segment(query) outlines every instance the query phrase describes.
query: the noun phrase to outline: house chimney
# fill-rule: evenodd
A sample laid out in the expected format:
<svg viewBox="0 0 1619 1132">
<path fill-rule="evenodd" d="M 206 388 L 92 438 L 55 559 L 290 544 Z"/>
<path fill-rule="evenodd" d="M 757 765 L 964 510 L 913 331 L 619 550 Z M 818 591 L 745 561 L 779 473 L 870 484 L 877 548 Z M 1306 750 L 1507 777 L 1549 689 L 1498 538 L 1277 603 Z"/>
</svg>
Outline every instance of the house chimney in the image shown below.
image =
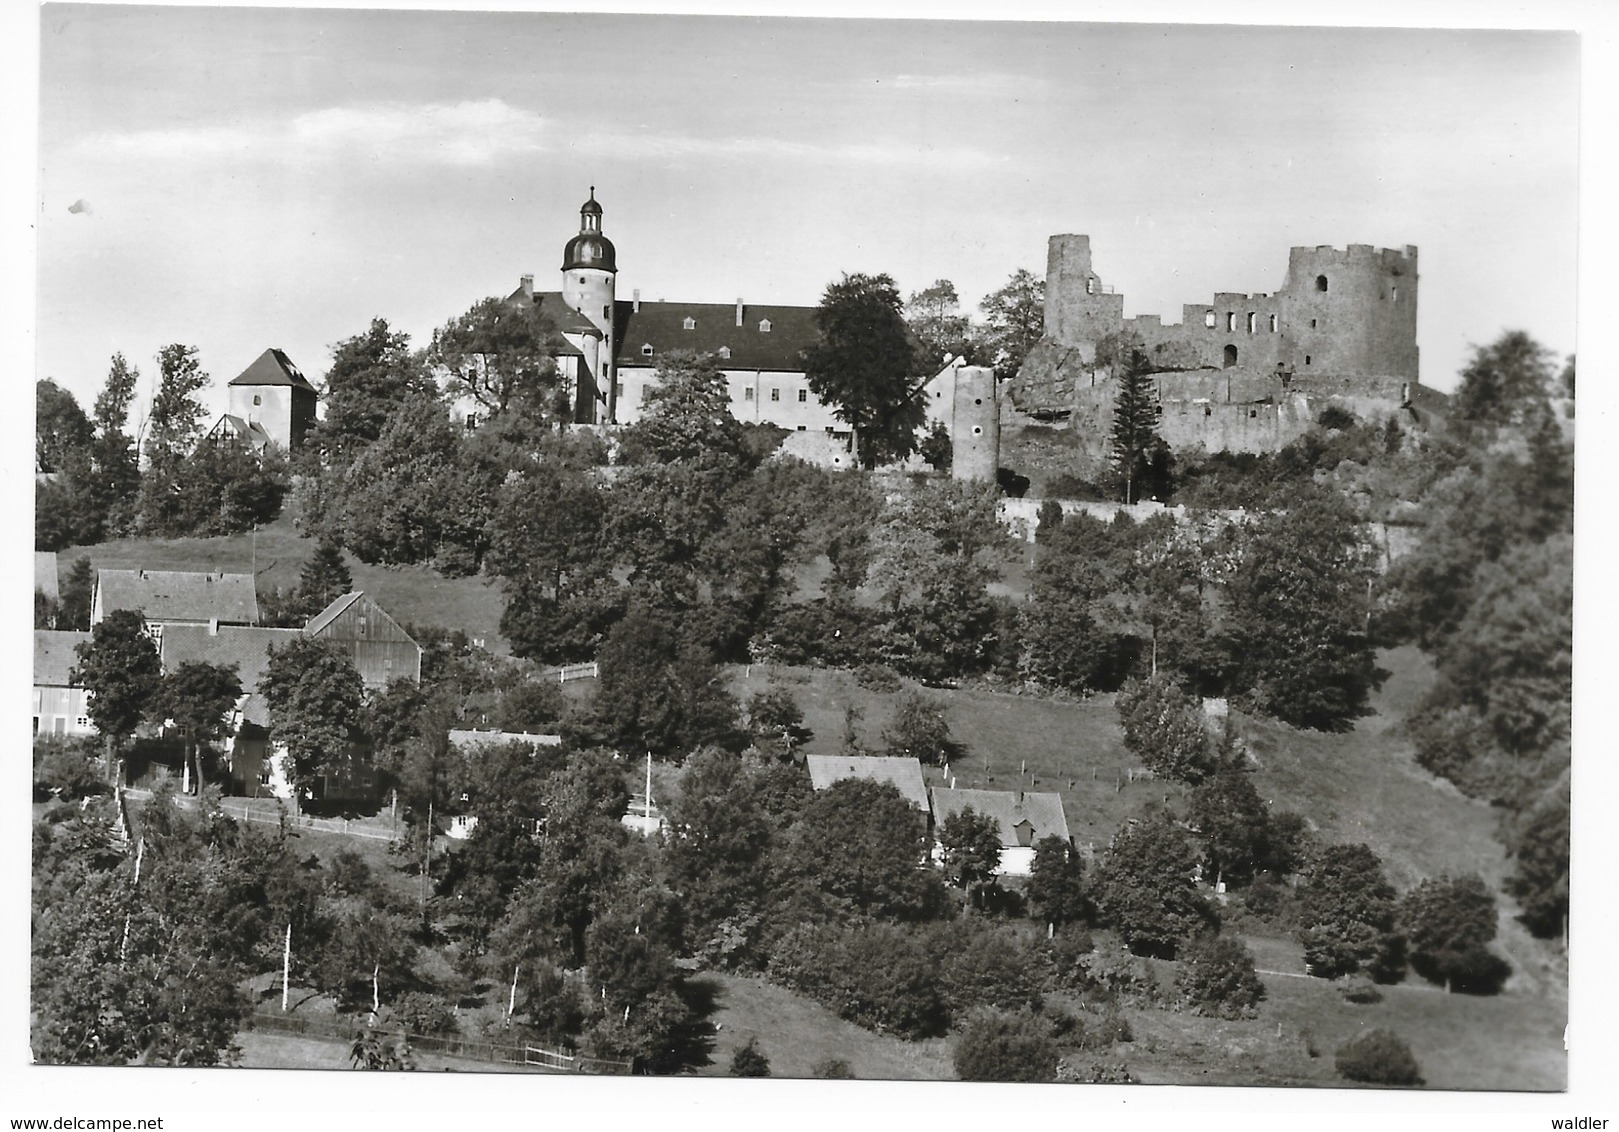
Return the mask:
<svg viewBox="0 0 1619 1132">
<path fill-rule="evenodd" d="M 533 274 L 525 274 L 520 277 L 521 289 L 525 297 L 532 299 L 534 291 L 533 283 L 534 279 Z"/>
<path fill-rule="evenodd" d="M 640 292 L 638 288 L 632 291 L 633 309 L 634 313 L 640 313 Z"/>
<path fill-rule="evenodd" d="M 743 323 L 744 309 L 744 303 L 743 298 L 739 297 L 736 302 L 735 327 L 741 327 Z"/>
</svg>

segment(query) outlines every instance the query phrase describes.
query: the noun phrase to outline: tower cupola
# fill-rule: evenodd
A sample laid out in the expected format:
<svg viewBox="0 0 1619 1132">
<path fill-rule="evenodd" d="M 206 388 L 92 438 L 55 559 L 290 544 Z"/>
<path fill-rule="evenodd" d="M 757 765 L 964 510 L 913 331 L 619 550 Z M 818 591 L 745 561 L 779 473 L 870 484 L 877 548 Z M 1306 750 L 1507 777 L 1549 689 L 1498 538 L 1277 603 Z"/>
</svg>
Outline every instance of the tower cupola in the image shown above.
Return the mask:
<svg viewBox="0 0 1619 1132">
<path fill-rule="evenodd" d="M 580 209 L 581 224 L 579 233 L 569 241 L 565 247 L 562 271 L 566 272 L 581 269 L 590 269 L 616 273 L 616 254 L 613 244 L 601 233 L 603 209 L 595 199 L 593 185 L 590 191 L 590 197 Z"/>
</svg>

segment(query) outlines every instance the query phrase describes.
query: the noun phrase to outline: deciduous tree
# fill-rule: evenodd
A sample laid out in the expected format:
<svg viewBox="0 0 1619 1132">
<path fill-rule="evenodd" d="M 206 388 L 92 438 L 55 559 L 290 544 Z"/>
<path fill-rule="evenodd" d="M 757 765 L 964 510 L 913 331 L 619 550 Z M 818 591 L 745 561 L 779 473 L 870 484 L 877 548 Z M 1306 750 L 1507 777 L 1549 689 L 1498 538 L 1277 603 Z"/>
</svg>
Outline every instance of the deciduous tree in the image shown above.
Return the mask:
<svg viewBox="0 0 1619 1132">
<path fill-rule="evenodd" d="M 492 418 L 515 410 L 544 423 L 572 421 L 572 408 L 554 361 L 555 328 L 535 304 L 492 297 L 484 299 L 434 332 L 428 352 L 429 363 L 443 373 L 452 390 L 472 397 Z"/>
<path fill-rule="evenodd" d="M 140 611 L 118 609 L 107 613 L 91 631 L 91 639 L 75 647 L 78 663 L 70 679 L 87 690 L 87 713 L 105 741 L 109 778 L 116 774 L 116 759 L 120 748 L 142 720 L 162 674 L 158 651 Z"/>
<path fill-rule="evenodd" d="M 278 650 L 272 647 L 259 687 L 271 709 L 271 740 L 285 745 L 292 762 L 287 776 L 302 790 L 307 790 L 320 770 L 346 755 L 356 736 L 364 702 L 364 685 L 350 658 L 335 645 L 313 637 L 299 637 Z"/>
<path fill-rule="evenodd" d="M 1162 814 L 1123 827 L 1115 836 L 1104 863 L 1098 871 L 1097 895 L 1103 918 L 1117 930 L 1133 953 L 1172 958 L 1183 941 L 1217 923 L 1217 916 L 1196 890 L 1192 879 L 1194 858 L 1183 834 L 1168 814 Z"/>
<path fill-rule="evenodd" d="M 1029 351 L 1038 342 L 1044 331 L 1045 284 L 1043 279 L 1021 268 L 1012 274 L 1007 283 L 983 299 L 980 306 L 988 321 L 984 337 L 986 350 L 991 352 L 998 380 L 1010 379 L 1016 375 Z"/>
<path fill-rule="evenodd" d="M 977 813 L 969 806 L 939 822 L 938 839 L 941 848 L 945 875 L 950 884 L 962 890 L 964 901 L 970 901 L 973 894 L 977 893 L 982 907 L 985 889 L 992 887 L 1000 862 L 1001 843 L 998 824 L 992 816 Z"/>
<path fill-rule="evenodd" d="M 887 275 L 847 274 L 827 287 L 815 315 L 821 338 L 805 350 L 803 361 L 809 388 L 855 431 L 860 464 L 868 469 L 884 459 L 901 459 L 916 448 L 915 434 L 924 416 L 914 392 L 918 373 L 926 368 L 919 363 L 902 312 L 902 302 L 893 279 Z"/>
</svg>

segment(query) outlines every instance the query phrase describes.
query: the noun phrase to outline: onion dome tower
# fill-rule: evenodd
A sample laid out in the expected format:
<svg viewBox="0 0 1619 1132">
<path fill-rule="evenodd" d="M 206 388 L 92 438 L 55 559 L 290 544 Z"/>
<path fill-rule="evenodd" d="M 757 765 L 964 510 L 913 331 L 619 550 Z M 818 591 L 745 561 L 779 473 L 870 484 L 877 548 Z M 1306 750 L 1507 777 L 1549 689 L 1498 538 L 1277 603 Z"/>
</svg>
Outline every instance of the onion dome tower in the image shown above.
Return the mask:
<svg viewBox="0 0 1619 1132">
<path fill-rule="evenodd" d="M 575 419 L 592 422 L 611 422 L 614 418 L 616 395 L 613 355 L 613 321 L 616 280 L 616 254 L 613 244 L 601 233 L 603 208 L 594 198 L 594 186 L 590 186 L 590 198 L 580 208 L 580 231 L 565 245 L 561 289 L 564 302 L 594 325 L 601 333 L 600 341 L 588 340 L 577 400 L 580 412 Z"/>
</svg>

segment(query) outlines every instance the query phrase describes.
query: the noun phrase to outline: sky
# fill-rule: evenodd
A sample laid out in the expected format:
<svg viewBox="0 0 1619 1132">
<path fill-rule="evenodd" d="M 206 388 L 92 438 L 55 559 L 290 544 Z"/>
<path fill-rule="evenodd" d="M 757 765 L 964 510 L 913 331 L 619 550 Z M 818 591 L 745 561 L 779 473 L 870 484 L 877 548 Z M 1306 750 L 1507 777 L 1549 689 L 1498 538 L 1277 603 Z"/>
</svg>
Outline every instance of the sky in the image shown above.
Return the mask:
<svg viewBox="0 0 1619 1132">
<path fill-rule="evenodd" d="M 745 18 L 692 16 L 45 5 L 41 15 L 36 374 L 69 388 L 88 409 L 118 350 L 155 383 L 155 353 L 167 342 L 196 344 L 221 409 L 225 384 L 268 346 L 280 346 L 313 379 L 326 372 L 334 344 L 383 317 L 418 343 L 483 296 L 510 293 L 524 272 L 548 289 L 592 185 L 618 253 L 620 297 L 811 304 L 841 272 L 888 272 L 906 293 L 949 278 L 970 309 L 1020 267 L 1042 274 L 1051 233 L 1089 233 L 1100 276 L 1125 296 L 1126 314 L 1161 313 L 1167 322 L 1216 291 L 1275 292 L 1293 245 L 1420 247 L 1419 341 L 1424 382 L 1448 390 L 1473 346 L 1521 327 L 1561 354 L 1576 349 L 1579 39 L 1569 32 Z"/>
</svg>

